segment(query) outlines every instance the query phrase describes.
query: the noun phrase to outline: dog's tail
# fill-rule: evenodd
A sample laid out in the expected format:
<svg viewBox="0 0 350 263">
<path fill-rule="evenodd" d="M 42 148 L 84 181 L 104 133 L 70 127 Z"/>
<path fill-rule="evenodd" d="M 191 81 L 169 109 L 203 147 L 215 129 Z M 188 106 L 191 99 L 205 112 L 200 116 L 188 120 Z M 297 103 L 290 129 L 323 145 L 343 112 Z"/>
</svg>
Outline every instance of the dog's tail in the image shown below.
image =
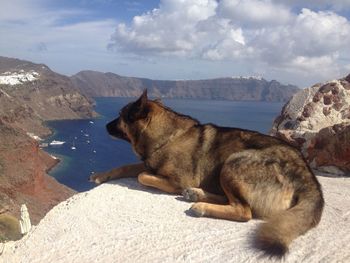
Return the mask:
<svg viewBox="0 0 350 263">
<path fill-rule="evenodd" d="M 318 183 L 316 184 L 319 186 L 311 191 L 305 191 L 303 190 L 296 195 L 297 199 L 296 205 L 285 211 L 280 212 L 273 216 L 266 222 L 261 225 L 257 232 L 257 235 L 255 241 L 255 246 L 260 249 L 264 250 L 266 254 L 270 256 L 283 257 L 288 250 L 289 244 L 297 237 L 305 233 L 310 229 L 316 226 L 319 222 L 321 217 L 324 204 L 324 200 Z"/>
</svg>

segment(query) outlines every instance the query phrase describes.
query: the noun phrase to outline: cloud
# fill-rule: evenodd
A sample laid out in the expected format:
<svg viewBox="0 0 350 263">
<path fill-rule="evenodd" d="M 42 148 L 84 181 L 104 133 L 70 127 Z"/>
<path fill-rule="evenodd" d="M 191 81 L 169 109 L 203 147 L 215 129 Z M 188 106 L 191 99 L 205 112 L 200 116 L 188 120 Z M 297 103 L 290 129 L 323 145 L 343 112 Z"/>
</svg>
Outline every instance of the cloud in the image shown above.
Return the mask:
<svg viewBox="0 0 350 263">
<path fill-rule="evenodd" d="M 92 19 L 90 10 L 73 8 L 51 8 L 46 5 L 49 1 L 37 0 L 15 0 L 9 1 L 0 8 L 0 35 L 5 37 L 0 37 L 0 45 L 1 55 L 31 60 L 35 62 L 46 63 L 54 69 L 62 73 L 66 73 L 76 72 L 87 67 L 94 68 L 98 65 L 102 64 L 101 60 L 106 59 L 106 63 L 111 62 L 110 53 L 106 49 L 110 36 L 113 32 L 117 24 L 116 20 L 108 19 Z"/>
<path fill-rule="evenodd" d="M 236 24 L 246 27 L 260 27 L 267 26 L 282 25 L 287 23 L 292 19 L 292 15 L 288 7 L 279 4 L 275 4 L 267 1 L 253 0 L 244 1 L 236 0 L 221 0 L 219 6 L 218 11 L 218 16 L 230 19 Z"/>
<path fill-rule="evenodd" d="M 131 53 L 142 56 L 168 56 L 217 61 L 233 61 L 239 63 L 253 63 L 260 67 L 264 66 L 273 70 L 291 72 L 302 74 L 306 71 L 317 71 L 321 78 L 321 70 L 323 75 L 340 74 L 346 69 L 339 61 L 346 55 L 350 53 L 350 24 L 346 17 L 342 16 L 334 11 L 315 11 L 305 8 L 295 11 L 292 5 L 282 5 L 269 0 L 222 0 L 218 2 L 213 0 L 191 0 L 187 1 L 173 0 L 162 0 L 158 8 L 138 16 L 135 16 L 131 24 L 120 23 L 112 37 L 111 47 L 118 51 Z M 295 5 L 299 1 L 288 1 Z M 308 1 L 310 5 L 317 1 Z"/>
<path fill-rule="evenodd" d="M 333 1 L 325 0 L 285 0 L 284 3 L 287 4 L 292 7 L 307 8 L 325 9 L 338 11 L 343 10 L 350 10 L 350 1 L 348 0 L 331 0 Z M 281 1 L 279 0 L 273 0 L 273 2 L 277 4 L 281 3 Z"/>
<path fill-rule="evenodd" d="M 29 48 L 29 51 L 36 52 L 44 52 L 48 51 L 47 45 L 43 42 L 40 42 L 34 45 L 34 46 Z"/>
<path fill-rule="evenodd" d="M 166 0 L 160 1 L 160 7 L 142 15 L 134 17 L 130 26 L 123 23 L 119 24 L 116 31 L 112 37 L 113 41 L 110 45 L 118 50 L 148 54 L 152 53 L 157 54 L 189 55 L 197 45 L 200 45 L 201 40 L 207 36 L 208 32 L 201 30 L 201 21 L 205 21 L 215 14 L 217 3 L 215 0 L 190 0 L 186 1 Z"/>
<path fill-rule="evenodd" d="M 324 55 L 338 51 L 344 48 L 348 48 L 348 44 L 350 40 L 350 22 L 344 17 L 340 16 L 333 12 L 314 12 L 308 9 L 302 9 L 301 13 L 298 16 L 295 23 L 292 28 L 293 39 L 297 40 L 296 43 L 295 51 L 303 55 L 316 56 Z"/>
<path fill-rule="evenodd" d="M 39 15 L 42 10 L 38 1 L 13 0 L 9 1 L 2 1 L 0 11 L 0 21 L 21 21 L 32 18 L 38 15 Z"/>
<path fill-rule="evenodd" d="M 308 9 L 303 9 L 299 15 L 294 19 L 293 23 L 275 29 L 269 28 L 259 31 L 251 40 L 249 44 L 253 49 L 256 57 L 274 67 L 284 67 L 287 69 L 293 68 L 297 71 L 307 70 L 311 71 L 320 68 L 328 69 L 335 68 L 340 68 L 338 61 L 339 57 L 349 51 L 349 47 L 347 44 L 350 40 L 350 24 L 347 19 L 332 12 L 314 12 Z M 334 74 L 334 69 L 329 72 Z"/>
</svg>

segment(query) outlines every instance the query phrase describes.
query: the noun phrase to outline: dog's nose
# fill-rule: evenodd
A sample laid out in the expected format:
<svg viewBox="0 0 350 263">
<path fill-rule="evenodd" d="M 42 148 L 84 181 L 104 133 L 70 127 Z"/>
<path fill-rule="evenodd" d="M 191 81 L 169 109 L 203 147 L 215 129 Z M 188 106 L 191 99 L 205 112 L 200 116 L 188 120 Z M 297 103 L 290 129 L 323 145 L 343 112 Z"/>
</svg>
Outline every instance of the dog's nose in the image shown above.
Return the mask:
<svg viewBox="0 0 350 263">
<path fill-rule="evenodd" d="M 108 123 L 106 126 L 107 132 L 112 135 L 116 129 L 117 120 L 113 120 L 113 121 Z"/>
</svg>

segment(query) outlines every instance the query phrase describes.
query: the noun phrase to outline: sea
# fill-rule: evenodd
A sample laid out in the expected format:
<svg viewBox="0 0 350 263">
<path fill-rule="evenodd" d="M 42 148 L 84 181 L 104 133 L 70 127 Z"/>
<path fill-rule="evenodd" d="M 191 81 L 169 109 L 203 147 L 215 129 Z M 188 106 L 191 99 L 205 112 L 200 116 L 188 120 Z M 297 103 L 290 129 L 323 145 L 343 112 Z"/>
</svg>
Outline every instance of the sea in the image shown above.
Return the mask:
<svg viewBox="0 0 350 263">
<path fill-rule="evenodd" d="M 91 189 L 96 185 L 88 181 L 89 176 L 94 173 L 104 171 L 127 164 L 137 162 L 138 160 L 132 150 L 130 144 L 124 141 L 111 138 L 107 133 L 105 126 L 108 122 L 116 118 L 120 109 L 135 98 L 95 98 L 96 103 L 95 110 L 99 113 L 99 117 L 94 119 L 51 121 L 46 124 L 54 131 L 53 135 L 45 140 L 49 143 L 54 140 L 66 142 L 62 145 L 58 146 L 48 146 L 45 150 L 62 161 L 49 172 L 51 176 L 55 177 L 57 181 L 70 187 L 79 192 L 87 191 Z M 261 132 L 267 134 L 271 128 L 273 121 L 280 112 L 284 103 L 256 102 L 243 102 L 212 100 L 174 99 L 162 99 L 163 103 L 174 110 L 183 114 L 189 115 L 197 119 L 203 123 L 213 123 L 217 125 L 229 127 L 237 127 Z"/>
</svg>

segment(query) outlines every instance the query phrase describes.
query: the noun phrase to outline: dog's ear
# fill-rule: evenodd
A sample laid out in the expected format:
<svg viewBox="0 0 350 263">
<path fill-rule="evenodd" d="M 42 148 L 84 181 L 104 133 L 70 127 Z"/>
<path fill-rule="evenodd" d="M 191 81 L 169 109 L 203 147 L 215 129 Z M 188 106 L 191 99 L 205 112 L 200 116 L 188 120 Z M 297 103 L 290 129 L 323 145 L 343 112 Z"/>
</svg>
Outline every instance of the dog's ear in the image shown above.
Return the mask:
<svg viewBox="0 0 350 263">
<path fill-rule="evenodd" d="M 130 109 L 128 113 L 127 119 L 129 122 L 133 122 L 139 119 L 141 119 L 146 118 L 149 111 L 149 109 L 147 103 L 148 99 L 147 94 L 147 89 L 145 89 L 143 93 L 139 98 L 139 99 L 132 104 Z"/>
<path fill-rule="evenodd" d="M 140 106 L 145 105 L 148 100 L 147 89 L 144 89 L 143 93 L 142 94 L 139 98 L 135 103 L 136 105 Z"/>
</svg>

